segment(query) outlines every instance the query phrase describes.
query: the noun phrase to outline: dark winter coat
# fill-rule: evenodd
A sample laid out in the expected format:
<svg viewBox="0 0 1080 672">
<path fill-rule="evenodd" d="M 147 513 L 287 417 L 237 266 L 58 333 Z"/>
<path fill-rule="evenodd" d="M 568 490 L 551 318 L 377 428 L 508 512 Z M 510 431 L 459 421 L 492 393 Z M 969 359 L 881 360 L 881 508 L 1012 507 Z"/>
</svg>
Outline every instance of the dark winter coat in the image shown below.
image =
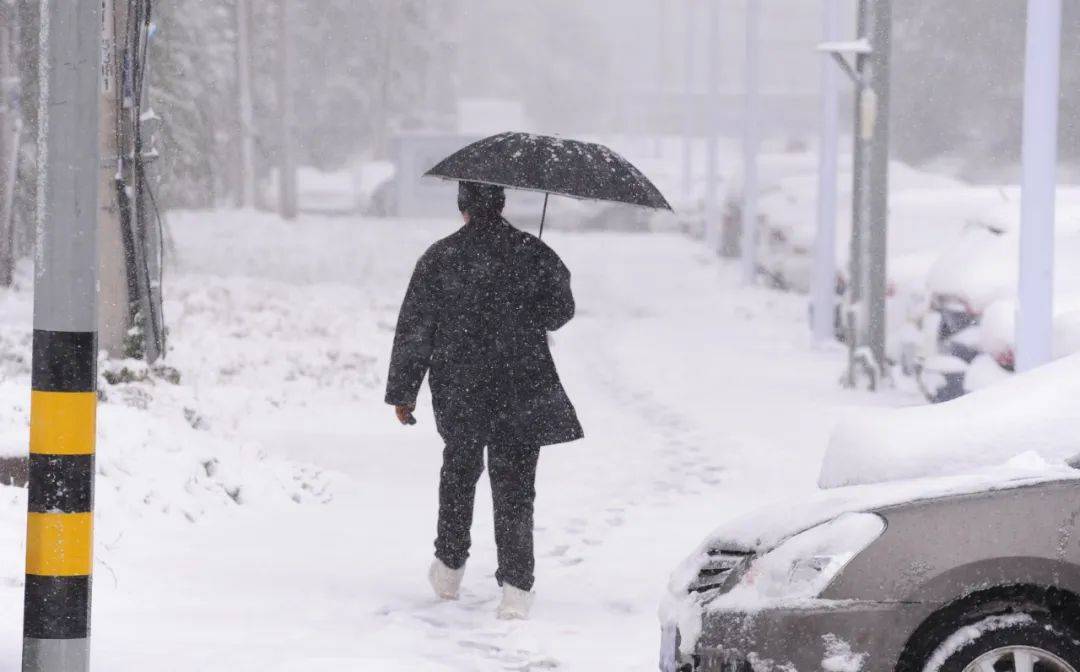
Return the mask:
<svg viewBox="0 0 1080 672">
<path fill-rule="evenodd" d="M 570 273 L 556 253 L 539 239 L 516 229 L 500 218 L 490 217 L 472 221 L 454 234 L 432 245 L 418 262 L 399 315 L 387 385 L 386 403 L 401 405 L 414 404 L 423 378 L 428 372 L 438 430 L 446 441 L 477 440 L 507 444 L 546 445 L 577 440 L 584 435 L 573 407 L 561 384 L 548 346 L 547 333 L 565 325 L 574 315 L 575 305 L 570 286 Z"/>
</svg>

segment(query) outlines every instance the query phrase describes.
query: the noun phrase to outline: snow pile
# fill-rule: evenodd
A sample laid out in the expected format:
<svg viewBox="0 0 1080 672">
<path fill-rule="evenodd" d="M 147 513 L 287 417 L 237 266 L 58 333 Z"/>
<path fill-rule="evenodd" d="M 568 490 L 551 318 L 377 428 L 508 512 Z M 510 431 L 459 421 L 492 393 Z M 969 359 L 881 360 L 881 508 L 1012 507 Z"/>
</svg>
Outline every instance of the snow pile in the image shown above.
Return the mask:
<svg viewBox="0 0 1080 672">
<path fill-rule="evenodd" d="M 1001 464 L 1025 454 L 1051 465 L 1060 465 L 1080 454 L 1075 438 L 1080 432 L 1080 413 L 1074 401 L 1080 393 L 1080 356 L 1072 356 L 945 404 L 892 410 L 862 410 L 839 425 L 832 435 L 819 477 L 819 486 L 827 488 L 900 479 L 962 474 Z"/>
<path fill-rule="evenodd" d="M 980 313 L 992 302 L 1014 295 L 1018 268 L 1018 236 L 1014 233 L 996 234 L 984 228 L 972 227 L 964 232 L 955 244 L 945 249 L 931 268 L 926 280 L 929 290 L 940 296 L 957 297 L 966 302 L 969 310 Z"/>
<path fill-rule="evenodd" d="M 827 672 L 861 672 L 869 654 L 854 652 L 850 644 L 833 634 L 828 634 L 823 637 L 826 652 L 822 662 L 822 671 Z"/>
<path fill-rule="evenodd" d="M 215 510 L 247 506 L 287 506 L 328 501 L 332 492 L 330 476 L 318 468 L 269 456 L 262 446 L 237 431 L 237 418 L 256 408 L 272 408 L 281 402 L 281 385 L 274 393 L 267 383 L 275 379 L 290 381 L 298 397 L 319 388 L 369 387 L 379 379 L 373 372 L 374 358 L 316 341 L 302 348 L 303 337 L 287 318 L 289 295 L 270 297 L 245 285 L 243 281 L 180 276 L 165 283 L 172 350 L 165 364 L 150 368 L 140 361 L 99 361 L 96 509 L 104 515 L 140 516 L 149 512 L 194 522 Z M 15 289 L 0 293 L 0 310 L 6 318 L 0 330 L 0 419 L 0 456 L 25 456 L 29 440 L 32 269 L 29 263 L 21 265 Z M 24 495 L 17 490 L 12 501 L 21 502 Z M 269 342 L 278 343 L 276 352 L 267 347 Z M 318 323 L 308 331 L 327 327 Z"/>
<path fill-rule="evenodd" d="M 97 470 L 97 491 L 98 509 L 111 515 L 123 509 L 136 516 L 147 512 L 173 516 L 195 522 L 215 509 L 326 501 L 329 496 L 329 482 L 320 470 L 269 457 L 259 444 L 241 440 L 224 433 L 215 433 L 198 410 L 190 391 L 154 377 L 146 381 L 107 387 L 108 400 L 99 406 Z"/>
<path fill-rule="evenodd" d="M 1003 206 L 1001 215 L 994 217 L 989 207 L 977 219 L 969 220 L 971 224 L 955 242 L 943 249 L 926 277 L 926 284 L 931 291 L 938 295 L 958 298 L 967 304 L 967 308 L 978 315 L 996 301 L 1015 299 L 1017 286 L 1020 238 L 1015 221 L 1018 217 L 1015 205 Z M 1058 260 L 1054 270 L 1055 301 L 1057 310 L 1074 310 L 1080 307 L 1080 275 L 1071 261 L 1080 258 L 1080 233 L 1074 220 L 1060 225 L 1055 235 L 1055 253 Z M 1066 213 L 1080 208 L 1080 190 L 1065 189 L 1060 196 L 1068 206 Z"/>
<path fill-rule="evenodd" d="M 25 454 L 28 444 L 30 356 L 31 350 L 31 314 L 30 293 L 25 290 L 33 284 L 32 264 L 25 260 L 18 265 L 11 290 L 0 292 L 0 408 L 5 409 L 0 415 L 0 457 L 11 457 Z"/>
</svg>

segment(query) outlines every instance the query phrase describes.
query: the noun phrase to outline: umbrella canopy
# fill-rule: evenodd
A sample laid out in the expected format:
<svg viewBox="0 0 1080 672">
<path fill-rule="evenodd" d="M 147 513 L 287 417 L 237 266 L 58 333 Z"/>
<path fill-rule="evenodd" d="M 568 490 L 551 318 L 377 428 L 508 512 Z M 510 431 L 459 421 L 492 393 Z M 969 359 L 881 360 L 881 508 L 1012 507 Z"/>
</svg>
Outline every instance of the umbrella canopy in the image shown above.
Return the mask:
<svg viewBox="0 0 1080 672">
<path fill-rule="evenodd" d="M 660 191 L 634 166 L 623 157 L 603 145 L 547 136 L 516 132 L 507 132 L 478 141 L 449 156 L 424 175 L 459 181 L 470 181 L 583 199 L 614 202 L 656 209 L 672 209 Z"/>
</svg>

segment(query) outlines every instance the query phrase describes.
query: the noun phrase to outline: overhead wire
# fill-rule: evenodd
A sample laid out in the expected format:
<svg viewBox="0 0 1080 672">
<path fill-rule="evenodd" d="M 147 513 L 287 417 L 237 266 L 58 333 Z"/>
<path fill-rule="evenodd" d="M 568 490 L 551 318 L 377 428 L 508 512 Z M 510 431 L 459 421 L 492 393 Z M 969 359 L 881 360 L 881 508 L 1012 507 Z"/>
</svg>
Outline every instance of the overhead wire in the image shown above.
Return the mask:
<svg viewBox="0 0 1080 672">
<path fill-rule="evenodd" d="M 143 151 L 143 102 L 152 18 L 152 0 L 127 0 L 128 20 L 121 47 L 114 56 L 116 76 L 116 120 L 115 131 L 117 151 L 117 194 L 122 210 L 126 208 L 130 231 L 130 242 L 133 254 L 127 263 L 137 263 L 141 256 L 135 252 L 135 245 L 143 247 L 139 271 L 146 277 L 152 314 L 156 303 L 157 320 L 153 314 L 143 316 L 143 327 L 160 346 L 160 354 L 164 356 L 166 349 L 166 336 L 162 302 L 154 299 L 153 287 L 149 285 L 150 270 L 145 241 L 146 231 L 143 226 L 147 220 L 136 213 L 132 216 L 131 201 L 134 196 L 136 209 L 146 205 L 141 196 L 146 197 L 152 211 L 158 240 L 158 260 L 157 295 L 160 300 L 164 288 L 165 236 L 164 223 L 153 187 L 146 178 L 146 158 Z M 113 15 L 114 42 L 119 35 L 118 15 Z M 125 123 L 131 129 L 130 146 L 124 142 Z M 133 285 L 129 274 L 129 289 L 140 292 L 137 281 Z M 130 170 L 125 167 L 127 160 L 131 161 Z M 130 150 L 130 159 L 126 154 Z"/>
<path fill-rule="evenodd" d="M 164 268 L 164 228 L 163 221 L 152 186 L 146 176 L 146 166 L 143 151 L 142 122 L 142 106 L 152 24 L 152 0 L 135 0 L 141 3 L 141 39 L 135 47 L 138 53 L 134 70 L 136 76 L 134 96 L 135 100 L 136 156 L 138 168 L 138 189 L 147 195 L 154 214 L 158 244 L 158 279 L 157 288 L 159 301 L 157 302 L 158 319 L 148 315 L 151 329 L 160 346 L 162 357 L 166 351 L 166 334 L 164 326 L 163 290 Z M 149 282 L 150 273 L 147 255 L 143 254 L 144 271 Z M 151 302 L 154 303 L 151 287 Z"/>
</svg>

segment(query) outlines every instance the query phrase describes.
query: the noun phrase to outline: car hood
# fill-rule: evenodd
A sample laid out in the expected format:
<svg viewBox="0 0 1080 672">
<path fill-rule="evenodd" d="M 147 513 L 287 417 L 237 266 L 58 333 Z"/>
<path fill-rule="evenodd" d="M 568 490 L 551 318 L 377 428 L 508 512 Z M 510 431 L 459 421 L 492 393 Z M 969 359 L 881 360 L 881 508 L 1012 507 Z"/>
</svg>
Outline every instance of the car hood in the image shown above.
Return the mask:
<svg viewBox="0 0 1080 672">
<path fill-rule="evenodd" d="M 1029 452 L 1001 465 L 965 475 L 916 479 L 821 490 L 797 501 L 784 501 L 732 520 L 715 529 L 673 573 L 668 587 L 672 594 L 684 594 L 710 555 L 718 553 L 759 554 L 770 551 L 792 536 L 851 512 L 872 512 L 900 505 L 947 497 L 995 491 L 1068 480 L 1080 480 L 1080 471 L 1063 464 L 1052 464 Z"/>
<path fill-rule="evenodd" d="M 661 601 L 659 615 L 662 623 L 676 627 L 681 636 L 680 651 L 685 655 L 691 654 L 701 633 L 704 614 L 708 607 L 709 596 L 689 590 L 705 564 L 720 554 L 756 555 L 770 551 L 792 536 L 851 512 L 875 512 L 894 507 L 948 497 L 975 494 L 1070 480 L 1080 480 L 1080 472 L 1069 467 L 1050 465 L 1032 453 L 1000 467 L 968 475 L 904 481 L 822 490 L 796 502 L 789 501 L 759 510 L 749 515 L 733 520 L 717 529 L 675 569 L 670 579 L 667 592 Z"/>
</svg>

